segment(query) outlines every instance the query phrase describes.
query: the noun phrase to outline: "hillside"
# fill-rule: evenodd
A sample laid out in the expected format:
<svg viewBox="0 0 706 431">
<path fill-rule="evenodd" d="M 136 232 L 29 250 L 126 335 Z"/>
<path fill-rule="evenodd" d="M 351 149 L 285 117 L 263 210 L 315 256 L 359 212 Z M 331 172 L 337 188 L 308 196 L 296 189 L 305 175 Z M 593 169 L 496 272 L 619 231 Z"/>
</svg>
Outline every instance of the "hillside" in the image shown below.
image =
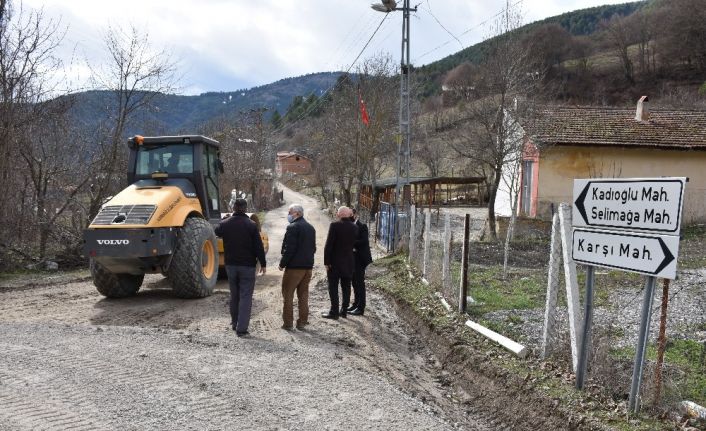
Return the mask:
<svg viewBox="0 0 706 431">
<path fill-rule="evenodd" d="M 334 84 L 340 73 L 336 72 L 323 72 L 285 79 L 269 84 L 253 88 L 226 92 L 210 92 L 192 96 L 175 95 L 171 94 L 160 95 L 156 100 L 152 109 L 138 112 L 128 130 L 128 134 L 140 133 L 149 134 L 164 134 L 193 133 L 195 129 L 212 119 L 245 110 L 260 108 L 267 108 L 266 118 L 270 117 L 275 110 L 283 114 L 295 96 L 314 93 L 320 95 Z M 107 120 L 109 109 L 114 102 L 110 91 L 89 91 L 75 94 L 74 117 L 77 123 L 90 130 L 94 130 Z"/>
<path fill-rule="evenodd" d="M 558 24 L 574 36 L 588 36 L 597 32 L 601 21 L 616 15 L 623 16 L 629 15 L 645 5 L 645 1 L 608 5 L 583 9 L 569 12 L 525 25 L 516 31 L 526 34 L 541 26 L 549 24 Z M 478 63 L 487 47 L 487 40 L 471 46 L 439 60 L 423 66 L 416 69 L 417 79 L 420 86 L 419 93 L 423 98 L 440 92 L 441 80 L 446 72 L 465 62 Z"/>
</svg>

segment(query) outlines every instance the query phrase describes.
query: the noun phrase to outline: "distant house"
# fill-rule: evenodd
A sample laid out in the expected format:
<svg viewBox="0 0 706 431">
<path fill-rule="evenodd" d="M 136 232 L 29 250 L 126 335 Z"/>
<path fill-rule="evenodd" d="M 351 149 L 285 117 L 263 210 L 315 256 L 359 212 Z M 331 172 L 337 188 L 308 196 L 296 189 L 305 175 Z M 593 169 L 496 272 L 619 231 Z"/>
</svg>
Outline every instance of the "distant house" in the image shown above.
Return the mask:
<svg viewBox="0 0 706 431">
<path fill-rule="evenodd" d="M 278 152 L 276 156 L 276 172 L 278 176 L 289 173 L 291 174 L 306 175 L 311 173 L 312 169 L 312 160 L 308 157 L 299 153 L 293 152 Z"/>
<path fill-rule="evenodd" d="M 530 217 L 549 218 L 553 208 L 560 202 L 572 203 L 573 183 L 574 178 L 652 177 L 669 176 L 689 177 L 684 200 L 683 220 L 686 224 L 706 221 L 706 111 L 686 110 L 648 110 L 646 97 L 642 97 L 635 109 L 587 107 L 547 106 L 538 108 L 538 116 L 525 128 L 526 138 L 522 157 L 520 198 L 518 208 L 519 213 Z M 496 208 L 507 215 L 507 209 L 511 207 L 508 193 L 499 193 Z"/>
</svg>

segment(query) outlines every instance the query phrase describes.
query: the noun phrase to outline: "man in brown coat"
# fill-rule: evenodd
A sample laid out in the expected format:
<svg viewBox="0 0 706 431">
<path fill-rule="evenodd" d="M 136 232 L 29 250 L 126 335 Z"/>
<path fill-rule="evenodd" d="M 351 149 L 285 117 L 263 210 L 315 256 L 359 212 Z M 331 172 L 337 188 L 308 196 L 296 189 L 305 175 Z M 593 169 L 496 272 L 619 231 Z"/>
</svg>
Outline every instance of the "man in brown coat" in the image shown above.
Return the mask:
<svg viewBox="0 0 706 431">
<path fill-rule="evenodd" d="M 358 229 L 353 220 L 353 214 L 350 208 L 343 206 L 337 212 L 338 221 L 331 223 L 324 251 L 324 262 L 327 272 L 331 307 L 329 311 L 323 314 L 323 318 L 334 319 L 346 316 L 350 301 L 351 283 L 354 270 L 354 247 L 358 232 Z M 338 283 L 340 282 L 343 298 L 339 305 Z"/>
</svg>

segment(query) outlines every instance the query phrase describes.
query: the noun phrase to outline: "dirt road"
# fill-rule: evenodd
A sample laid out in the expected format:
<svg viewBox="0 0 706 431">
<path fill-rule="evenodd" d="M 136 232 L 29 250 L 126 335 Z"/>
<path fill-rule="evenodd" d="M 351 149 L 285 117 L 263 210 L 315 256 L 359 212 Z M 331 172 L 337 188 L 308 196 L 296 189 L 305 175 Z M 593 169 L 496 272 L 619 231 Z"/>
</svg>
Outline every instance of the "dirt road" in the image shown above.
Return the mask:
<svg viewBox="0 0 706 431">
<path fill-rule="evenodd" d="M 318 243 L 316 279 L 311 288 L 311 323 L 304 332 L 281 330 L 281 273 L 276 269 L 285 226 L 286 206 L 268 213 L 264 225 L 271 239 L 267 274 L 257 281 L 249 339 L 237 339 L 229 327 L 227 281 L 219 282 L 214 296 L 194 301 L 175 298 L 162 276 L 149 276 L 136 298 L 109 301 L 98 294 L 89 279 L 69 282 L 17 283 L 0 288 L 0 430 L 71 429 L 132 429 L 136 430 L 181 429 L 493 429 L 463 405 L 464 394 L 454 393 L 435 358 L 423 347 L 423 341 L 408 332 L 391 305 L 372 291 L 366 316 L 330 321 L 318 317 L 327 308 L 328 296 L 321 268 L 323 246 L 329 222 L 313 200 L 285 189 L 285 200 L 304 204 L 307 219 L 317 228 Z"/>
</svg>

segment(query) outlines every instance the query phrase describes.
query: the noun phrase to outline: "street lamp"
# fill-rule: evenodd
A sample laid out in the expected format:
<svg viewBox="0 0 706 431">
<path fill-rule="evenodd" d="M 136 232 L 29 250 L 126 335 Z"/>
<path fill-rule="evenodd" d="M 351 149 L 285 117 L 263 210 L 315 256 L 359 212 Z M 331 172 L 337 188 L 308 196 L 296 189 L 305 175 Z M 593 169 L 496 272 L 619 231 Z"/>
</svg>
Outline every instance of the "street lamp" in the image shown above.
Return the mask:
<svg viewBox="0 0 706 431">
<path fill-rule="evenodd" d="M 410 0 L 403 0 L 403 6 L 398 9 L 396 0 L 380 0 L 383 2 L 370 5 L 372 9 L 385 13 L 393 11 L 403 11 L 401 58 L 400 89 L 400 105 L 398 145 L 397 173 L 395 196 L 395 242 L 399 233 L 399 226 L 398 211 L 401 195 L 404 203 L 404 197 L 403 186 L 410 184 L 410 157 L 411 149 L 410 140 L 411 136 L 410 109 L 410 12 L 417 12 L 417 7 L 410 8 Z M 406 206 L 407 220 L 410 218 L 408 201 Z M 404 178 L 404 184 L 400 183 Z"/>
<path fill-rule="evenodd" d="M 372 8 L 377 11 L 387 13 L 396 10 L 396 1 L 392 0 L 382 0 L 382 3 L 375 3 L 371 5 Z"/>
</svg>

